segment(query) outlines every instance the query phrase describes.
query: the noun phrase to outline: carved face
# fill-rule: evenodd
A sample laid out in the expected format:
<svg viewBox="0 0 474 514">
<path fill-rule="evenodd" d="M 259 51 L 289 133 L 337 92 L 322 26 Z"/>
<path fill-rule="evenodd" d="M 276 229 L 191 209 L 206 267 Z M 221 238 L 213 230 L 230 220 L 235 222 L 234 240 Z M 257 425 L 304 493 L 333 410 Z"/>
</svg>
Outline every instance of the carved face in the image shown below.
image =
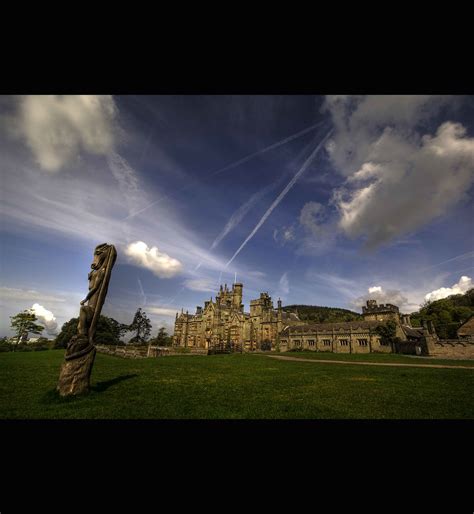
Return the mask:
<svg viewBox="0 0 474 514">
<path fill-rule="evenodd" d="M 107 256 L 106 245 L 99 245 L 96 249 L 94 253 L 94 259 L 92 265 L 91 263 L 91 268 L 95 270 L 100 269 L 100 268 L 103 264 L 104 263 Z"/>
</svg>

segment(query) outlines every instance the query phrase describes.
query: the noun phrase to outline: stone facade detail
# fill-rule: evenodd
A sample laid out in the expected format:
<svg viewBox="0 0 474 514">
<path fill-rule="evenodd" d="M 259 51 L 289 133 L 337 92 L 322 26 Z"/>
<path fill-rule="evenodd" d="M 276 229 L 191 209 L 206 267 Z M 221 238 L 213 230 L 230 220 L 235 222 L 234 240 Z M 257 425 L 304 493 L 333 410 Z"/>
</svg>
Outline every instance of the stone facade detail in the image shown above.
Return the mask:
<svg viewBox="0 0 474 514">
<path fill-rule="evenodd" d="M 275 310 L 272 299 L 267 292 L 261 293 L 259 298 L 250 301 L 250 312 L 244 312 L 243 297 L 243 284 L 235 282 L 229 290 L 226 284 L 221 287 L 213 302 L 212 298 L 204 303 L 204 307 L 198 306 L 195 313 L 183 312 L 176 316 L 173 342 L 174 346 L 203 348 L 210 349 L 222 346 L 231 346 L 238 351 L 249 351 L 265 349 L 276 349 L 279 344 L 279 335 L 285 327 L 292 325 L 303 324 L 296 313 L 283 312 L 280 299 Z"/>
</svg>

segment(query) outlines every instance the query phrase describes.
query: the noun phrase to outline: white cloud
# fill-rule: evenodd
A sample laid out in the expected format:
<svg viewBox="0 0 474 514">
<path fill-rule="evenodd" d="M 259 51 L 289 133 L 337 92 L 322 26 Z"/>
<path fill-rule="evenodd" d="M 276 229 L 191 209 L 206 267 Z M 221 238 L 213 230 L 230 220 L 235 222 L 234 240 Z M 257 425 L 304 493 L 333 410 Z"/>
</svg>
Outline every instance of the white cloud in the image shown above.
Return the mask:
<svg viewBox="0 0 474 514">
<path fill-rule="evenodd" d="M 218 287 L 217 285 L 217 281 L 205 278 L 201 278 L 199 279 L 190 279 L 186 280 L 184 284 L 186 288 L 194 291 L 211 292 L 215 293 Z"/>
<path fill-rule="evenodd" d="M 130 213 L 138 209 L 145 201 L 145 195 L 140 189 L 138 176 L 136 172 L 125 159 L 115 152 L 111 152 L 107 157 L 107 161 L 110 169 L 119 186 L 119 189 L 126 201 L 129 213 Z"/>
<path fill-rule="evenodd" d="M 278 288 L 276 295 L 281 296 L 279 297 L 284 297 L 289 294 L 290 287 L 289 283 L 288 272 L 285 272 L 281 277 L 279 281 Z"/>
<path fill-rule="evenodd" d="M 367 96 L 363 97 L 330 97 L 326 99 L 325 107 L 331 114 L 336 130 L 333 138 L 326 148 L 334 165 L 347 179 L 344 186 L 334 192 L 333 202 L 340 214 L 339 227 L 351 238 L 364 237 L 368 246 L 373 248 L 418 228 L 444 213 L 450 208 L 463 199 L 474 180 L 474 138 L 467 138 L 465 126 L 448 120 L 441 124 L 434 135 L 423 133 L 420 126 L 439 112 L 442 106 L 456 107 L 459 101 L 446 96 Z"/>
<path fill-rule="evenodd" d="M 473 287 L 474 285 L 471 278 L 467 276 L 462 276 L 457 283 L 454 284 L 450 287 L 442 287 L 430 292 L 425 295 L 425 301 L 434 301 L 442 299 L 447 297 L 451 295 L 459 294 L 463 294 Z"/>
<path fill-rule="evenodd" d="M 380 304 L 385 304 L 387 303 L 395 305 L 399 307 L 400 311 L 407 310 L 412 310 L 417 307 L 417 305 L 413 305 L 401 291 L 397 289 L 392 289 L 384 290 L 382 286 L 373 286 L 368 288 L 367 293 L 351 301 L 351 305 L 359 310 L 360 310 L 362 306 L 366 305 L 367 300 L 372 299 L 376 300 Z"/>
<path fill-rule="evenodd" d="M 319 235 L 321 232 L 321 221 L 323 213 L 323 206 L 317 202 L 312 201 L 305 204 L 301 210 L 299 218 L 299 223 L 303 226 L 305 230 L 313 235 Z"/>
<path fill-rule="evenodd" d="M 63 302 L 67 301 L 63 298 L 55 296 L 42 293 L 35 290 L 22 289 L 18 288 L 13 288 L 2 286 L 0 288 L 0 295 L 3 299 L 7 299 L 11 301 L 19 301 L 24 300 L 28 302 L 35 300 L 39 300 L 45 302 Z"/>
<path fill-rule="evenodd" d="M 112 96 L 82 95 L 32 95 L 19 98 L 18 114 L 16 120 L 16 132 L 22 136 L 33 153 L 41 168 L 49 172 L 56 172 L 74 159 L 78 157 L 81 151 L 93 154 L 106 155 L 113 149 L 115 134 L 114 122 L 117 114 L 117 108 Z"/>
<path fill-rule="evenodd" d="M 382 287 L 380 286 L 372 286 L 374 287 L 369 287 L 368 292 L 371 293 L 382 292 Z"/>
<path fill-rule="evenodd" d="M 40 324 L 44 325 L 46 330 L 48 334 L 53 335 L 57 334 L 58 324 L 55 317 L 52 312 L 46 309 L 42 305 L 35 303 L 30 309 L 36 316 Z"/>
<path fill-rule="evenodd" d="M 129 258 L 132 263 L 150 270 L 157 276 L 161 278 L 170 278 L 176 275 L 182 271 L 182 265 L 180 261 L 171 257 L 165 253 L 160 252 L 156 246 L 149 248 L 145 242 L 141 241 L 137 241 L 128 245 L 125 250 L 125 253 Z"/>
<path fill-rule="evenodd" d="M 280 229 L 274 229 L 273 234 L 273 240 L 278 244 L 282 246 L 291 241 L 294 241 L 296 237 L 295 234 L 295 225 L 290 225 L 288 226 L 284 226 Z"/>
<path fill-rule="evenodd" d="M 175 316 L 178 311 L 178 309 L 168 308 L 154 307 L 150 307 L 150 306 L 146 308 L 150 313 L 160 315 L 171 317 L 175 317 Z"/>
</svg>

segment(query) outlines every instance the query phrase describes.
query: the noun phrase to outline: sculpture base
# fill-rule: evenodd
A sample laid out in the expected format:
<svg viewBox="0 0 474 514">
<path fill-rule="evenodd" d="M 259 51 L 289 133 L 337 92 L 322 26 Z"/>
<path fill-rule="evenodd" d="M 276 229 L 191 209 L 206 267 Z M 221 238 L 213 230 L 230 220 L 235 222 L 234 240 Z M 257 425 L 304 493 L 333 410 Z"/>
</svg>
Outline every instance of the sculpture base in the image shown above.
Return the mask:
<svg viewBox="0 0 474 514">
<path fill-rule="evenodd" d="M 90 378 L 96 353 L 96 349 L 92 347 L 91 351 L 85 354 L 69 360 L 65 360 L 62 365 L 57 390 L 61 396 L 77 395 L 85 393 L 89 391 L 90 383 Z"/>
</svg>

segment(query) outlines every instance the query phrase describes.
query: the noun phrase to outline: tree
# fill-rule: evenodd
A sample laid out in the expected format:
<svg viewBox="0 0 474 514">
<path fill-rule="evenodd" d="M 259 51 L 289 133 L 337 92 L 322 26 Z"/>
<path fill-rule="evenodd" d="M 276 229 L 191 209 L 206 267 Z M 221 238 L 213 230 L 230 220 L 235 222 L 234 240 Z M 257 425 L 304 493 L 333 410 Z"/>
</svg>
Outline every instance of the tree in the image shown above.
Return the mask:
<svg viewBox="0 0 474 514">
<path fill-rule="evenodd" d="M 389 320 L 384 324 L 376 327 L 375 331 L 380 337 L 382 343 L 390 345 L 391 343 L 395 342 L 396 336 L 396 324 L 393 320 Z"/>
<path fill-rule="evenodd" d="M 135 331 L 136 335 L 131 339 L 130 339 L 129 343 L 133 343 L 140 344 L 145 342 L 150 335 L 152 326 L 150 321 L 145 312 L 138 308 L 133 319 L 132 324 L 128 327 L 128 331 Z"/>
<path fill-rule="evenodd" d="M 96 331 L 95 338 L 96 342 L 102 344 L 111 344 L 115 345 L 120 344 L 120 340 L 124 333 L 128 331 L 129 327 L 115 320 L 115 319 L 104 316 L 100 316 Z"/>
<path fill-rule="evenodd" d="M 77 318 L 72 318 L 68 321 L 63 324 L 60 332 L 56 338 L 54 344 L 55 349 L 61 348 L 65 348 L 72 337 L 77 334 L 77 327 L 79 320 L 78 316 Z"/>
<path fill-rule="evenodd" d="M 94 340 L 100 344 L 107 344 L 116 345 L 120 344 L 120 337 L 128 330 L 128 326 L 120 323 L 112 318 L 100 315 L 97 325 Z M 54 348 L 65 348 L 72 337 L 77 334 L 77 326 L 80 319 L 76 317 L 63 324 L 60 334 L 56 337 L 55 341 Z"/>
<path fill-rule="evenodd" d="M 27 339 L 28 333 L 39 334 L 44 330 L 44 326 L 36 324 L 37 318 L 33 311 L 28 309 L 14 316 L 10 316 L 11 322 L 11 327 L 15 332 L 17 336 L 17 346 L 21 339 L 23 338 Z"/>
<path fill-rule="evenodd" d="M 157 337 L 152 342 L 158 346 L 171 346 L 172 342 L 172 339 L 166 331 L 165 327 L 161 327 L 158 332 Z"/>
</svg>

